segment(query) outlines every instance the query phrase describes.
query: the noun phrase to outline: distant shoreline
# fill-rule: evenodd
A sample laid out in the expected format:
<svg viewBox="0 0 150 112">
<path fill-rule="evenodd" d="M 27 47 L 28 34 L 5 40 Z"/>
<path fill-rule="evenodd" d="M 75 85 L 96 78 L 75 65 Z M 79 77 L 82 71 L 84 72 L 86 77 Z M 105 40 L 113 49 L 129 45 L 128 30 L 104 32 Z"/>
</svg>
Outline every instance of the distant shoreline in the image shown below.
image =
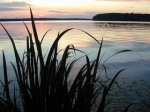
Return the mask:
<svg viewBox="0 0 150 112">
<path fill-rule="evenodd" d="M 93 21 L 129 21 L 144 22 L 150 22 L 150 14 L 142 14 L 128 13 L 106 13 L 102 14 L 98 14 L 93 17 Z"/>
<path fill-rule="evenodd" d="M 55 21 L 60 20 L 91 20 L 93 19 L 81 18 L 34 18 L 35 21 L 54 21 L 57 20 Z M 15 18 L 17 19 L 11 18 L 13 19 L 0 19 L 0 22 L 15 21 L 31 21 L 31 19 L 29 18 Z"/>
<path fill-rule="evenodd" d="M 72 20 L 78 20 L 76 21 L 84 20 L 82 21 L 86 20 L 89 21 L 87 20 L 96 21 L 111 21 L 109 22 L 118 21 L 116 22 L 121 21 L 119 22 L 123 21 L 138 22 L 150 22 L 150 14 L 142 14 L 126 13 L 105 13 L 103 14 L 99 14 L 95 15 L 92 19 L 84 18 L 34 18 L 35 21 L 60 21 L 67 20 L 65 21 L 69 20 L 67 21 Z M 17 21 L 15 22 L 20 21 L 31 21 L 31 18 L 4 18 L 2 19 L 1 17 L 0 22 L 6 22 Z"/>
</svg>

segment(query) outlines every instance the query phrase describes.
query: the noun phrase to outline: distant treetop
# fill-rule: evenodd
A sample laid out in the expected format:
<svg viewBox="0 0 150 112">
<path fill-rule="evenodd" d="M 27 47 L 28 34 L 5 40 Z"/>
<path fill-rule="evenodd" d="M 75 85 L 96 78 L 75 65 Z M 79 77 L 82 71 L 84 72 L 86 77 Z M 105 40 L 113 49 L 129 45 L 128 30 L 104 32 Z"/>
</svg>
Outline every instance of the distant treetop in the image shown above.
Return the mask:
<svg viewBox="0 0 150 112">
<path fill-rule="evenodd" d="M 150 14 L 142 14 L 128 13 L 106 13 L 104 14 L 98 14 L 93 17 L 93 20 L 98 21 L 150 21 Z"/>
</svg>

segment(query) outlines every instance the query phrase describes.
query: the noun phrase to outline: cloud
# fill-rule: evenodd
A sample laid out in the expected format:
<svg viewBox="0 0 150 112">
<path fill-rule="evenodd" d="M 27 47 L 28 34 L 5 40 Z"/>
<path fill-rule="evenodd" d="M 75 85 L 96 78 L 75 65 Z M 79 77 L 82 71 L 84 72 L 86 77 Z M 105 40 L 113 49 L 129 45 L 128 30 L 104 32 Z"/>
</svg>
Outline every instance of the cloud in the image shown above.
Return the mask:
<svg viewBox="0 0 150 112">
<path fill-rule="evenodd" d="M 0 11 L 14 11 L 21 10 L 25 10 L 22 8 L 1 8 L 0 6 Z"/>
<path fill-rule="evenodd" d="M 26 7 L 32 6 L 31 5 L 25 2 L 0 2 L 0 11 L 14 11 L 21 10 L 25 10 L 25 6 Z"/>
<path fill-rule="evenodd" d="M 31 5 L 25 2 L 4 2 L 0 3 L 0 5 L 1 9 L 3 7 L 24 7 L 31 6 Z"/>
<path fill-rule="evenodd" d="M 69 12 L 58 11 L 54 10 L 50 10 L 49 12 L 57 14 L 61 14 L 65 13 L 65 14 Z"/>
</svg>

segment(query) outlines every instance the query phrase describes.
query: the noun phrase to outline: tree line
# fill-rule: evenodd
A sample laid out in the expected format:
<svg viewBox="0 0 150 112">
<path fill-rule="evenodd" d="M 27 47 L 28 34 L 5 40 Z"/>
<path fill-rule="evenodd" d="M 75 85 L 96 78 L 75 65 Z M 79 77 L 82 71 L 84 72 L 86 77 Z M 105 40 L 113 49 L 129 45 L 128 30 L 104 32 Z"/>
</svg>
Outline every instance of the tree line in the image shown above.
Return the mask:
<svg viewBox="0 0 150 112">
<path fill-rule="evenodd" d="M 93 17 L 93 20 L 98 21 L 150 21 L 150 14 L 141 14 L 127 13 L 106 13 L 104 14 L 98 14 Z"/>
</svg>

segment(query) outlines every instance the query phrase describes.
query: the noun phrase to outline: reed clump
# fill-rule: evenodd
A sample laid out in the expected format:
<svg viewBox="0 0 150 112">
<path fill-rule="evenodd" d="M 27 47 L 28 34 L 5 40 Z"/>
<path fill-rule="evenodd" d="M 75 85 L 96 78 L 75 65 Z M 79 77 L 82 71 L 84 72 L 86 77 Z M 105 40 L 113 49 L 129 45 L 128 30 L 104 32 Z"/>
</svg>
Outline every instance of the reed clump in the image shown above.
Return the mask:
<svg viewBox="0 0 150 112">
<path fill-rule="evenodd" d="M 34 36 L 33 38 L 28 28 L 25 23 L 24 23 L 27 30 L 28 34 L 26 41 L 26 50 L 23 55 L 23 59 L 21 59 L 18 53 L 15 43 L 13 39 L 5 27 L 1 24 L 8 36 L 12 44 L 14 52 L 16 63 L 11 63 L 15 73 L 17 81 L 17 84 L 14 84 L 13 93 L 10 93 L 9 83 L 7 71 L 7 65 L 4 51 L 2 51 L 3 57 L 4 83 L 3 81 L 4 93 L 0 97 L 0 111 L 5 112 L 89 112 L 93 111 L 98 112 L 103 112 L 107 107 L 108 101 L 107 96 L 114 82 L 117 77 L 124 69 L 120 70 L 114 77 L 111 81 L 103 83 L 99 81 L 101 77 L 98 77 L 97 71 L 99 65 L 103 41 L 99 42 L 91 35 L 83 30 L 84 34 L 85 33 L 95 40 L 99 44 L 99 48 L 96 59 L 94 61 L 90 61 L 88 55 L 82 51 L 78 50 L 72 45 L 68 45 L 65 49 L 63 53 L 60 61 L 58 61 L 58 53 L 59 55 L 58 47 L 58 43 L 61 38 L 69 31 L 73 29 L 73 28 L 68 29 L 60 33 L 58 33 L 57 37 L 53 43 L 45 58 L 42 52 L 42 42 L 47 32 L 46 32 L 41 41 L 39 40 L 32 12 L 30 8 L 32 27 Z M 81 52 L 85 54 L 86 63 L 81 67 L 75 77 L 72 81 L 70 85 L 68 85 L 68 78 L 73 68 L 76 63 L 80 58 L 68 62 L 68 60 L 72 51 L 75 52 Z M 115 54 L 128 51 L 129 50 L 124 50 Z M 127 111 L 130 105 L 123 110 Z M 96 100 L 99 99 L 99 102 Z M 18 99 L 18 95 L 20 96 Z"/>
</svg>

